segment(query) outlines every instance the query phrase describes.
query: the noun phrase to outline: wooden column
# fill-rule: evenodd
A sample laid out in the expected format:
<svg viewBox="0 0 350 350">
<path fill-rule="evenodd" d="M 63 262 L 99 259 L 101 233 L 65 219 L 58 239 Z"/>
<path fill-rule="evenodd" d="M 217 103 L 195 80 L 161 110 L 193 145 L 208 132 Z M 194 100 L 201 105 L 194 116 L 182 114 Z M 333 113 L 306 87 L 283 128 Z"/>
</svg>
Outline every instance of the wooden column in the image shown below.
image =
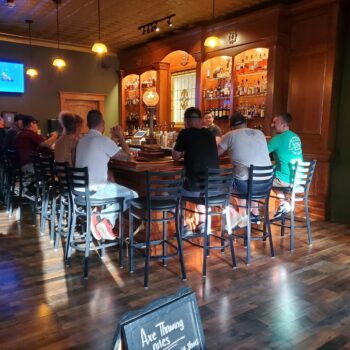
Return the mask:
<svg viewBox="0 0 350 350">
<path fill-rule="evenodd" d="M 170 125 L 170 118 L 171 120 L 170 111 L 170 104 L 171 100 L 170 91 L 170 75 L 169 70 L 170 64 L 163 62 L 159 62 L 152 65 L 157 72 L 157 91 L 159 95 L 159 102 L 157 108 L 157 119 L 162 126 L 166 122 L 169 127 Z"/>
</svg>

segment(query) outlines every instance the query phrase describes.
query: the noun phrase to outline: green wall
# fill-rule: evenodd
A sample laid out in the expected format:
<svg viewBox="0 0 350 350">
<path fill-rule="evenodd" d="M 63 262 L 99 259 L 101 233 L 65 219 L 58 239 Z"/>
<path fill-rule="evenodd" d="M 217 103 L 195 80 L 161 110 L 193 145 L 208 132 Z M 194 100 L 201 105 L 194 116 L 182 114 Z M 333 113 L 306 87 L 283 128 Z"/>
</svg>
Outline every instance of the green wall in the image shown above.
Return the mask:
<svg viewBox="0 0 350 350">
<path fill-rule="evenodd" d="M 336 132 L 335 139 L 334 157 L 331 170 L 331 184 L 330 207 L 330 219 L 335 222 L 350 223 L 350 13 L 350 6 L 348 6 L 344 17 L 344 26 L 341 30 L 341 61 L 340 90 Z"/>
<path fill-rule="evenodd" d="M 34 79 L 29 79 L 26 75 L 25 88 L 25 93 L 20 95 L 0 94 L 0 111 L 13 111 L 33 115 L 40 121 L 40 125 L 44 133 L 46 133 L 47 124 L 46 120 L 57 116 L 60 108 L 59 95 L 59 91 L 76 92 L 101 93 L 106 95 L 105 104 L 106 131 L 111 126 L 118 122 L 118 92 L 119 86 L 117 72 L 119 68 L 119 63 L 116 57 L 110 57 L 110 68 L 103 68 L 99 58 L 92 54 L 65 50 L 60 50 L 67 63 L 67 67 L 63 71 L 58 71 L 51 65 L 52 59 L 55 55 L 57 51 L 51 48 L 37 47 L 34 46 L 32 50 L 32 65 L 39 70 L 39 76 Z M 0 60 L 18 61 L 29 65 L 29 47 L 26 45 L 3 42 L 0 41 Z"/>
</svg>

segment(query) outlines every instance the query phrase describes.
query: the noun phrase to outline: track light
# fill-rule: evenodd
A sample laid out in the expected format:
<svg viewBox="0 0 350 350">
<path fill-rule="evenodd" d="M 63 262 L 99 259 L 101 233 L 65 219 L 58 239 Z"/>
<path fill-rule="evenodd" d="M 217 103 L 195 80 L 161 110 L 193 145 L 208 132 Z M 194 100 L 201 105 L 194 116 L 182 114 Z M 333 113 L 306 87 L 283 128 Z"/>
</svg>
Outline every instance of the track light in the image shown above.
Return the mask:
<svg viewBox="0 0 350 350">
<path fill-rule="evenodd" d="M 148 34 L 154 32 L 159 32 L 161 28 L 159 24 L 165 21 L 167 22 L 168 27 L 173 27 L 172 18 L 173 16 L 174 18 L 175 14 L 171 14 L 171 15 L 158 19 L 155 20 L 149 23 L 147 23 L 138 27 L 139 28 L 137 29 L 142 31 L 142 35 Z"/>
</svg>

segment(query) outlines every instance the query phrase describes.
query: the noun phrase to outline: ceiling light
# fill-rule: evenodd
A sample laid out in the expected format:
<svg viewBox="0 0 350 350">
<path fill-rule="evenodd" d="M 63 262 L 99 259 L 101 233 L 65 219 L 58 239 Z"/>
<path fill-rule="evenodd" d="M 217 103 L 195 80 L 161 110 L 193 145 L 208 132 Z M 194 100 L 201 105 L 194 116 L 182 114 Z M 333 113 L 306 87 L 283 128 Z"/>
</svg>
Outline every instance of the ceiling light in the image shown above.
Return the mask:
<svg viewBox="0 0 350 350">
<path fill-rule="evenodd" d="M 167 22 L 168 26 L 170 27 L 174 26 L 173 25 L 171 21 L 171 17 L 168 17 Z"/>
<path fill-rule="evenodd" d="M 204 46 L 212 48 L 214 48 L 220 45 L 221 42 L 219 38 L 213 35 L 208 37 L 207 37 L 204 42 Z M 214 22 L 215 18 L 215 0 L 213 0 L 213 9 L 212 22 Z"/>
<path fill-rule="evenodd" d="M 52 65 L 60 69 L 61 68 L 67 67 L 66 66 L 66 61 L 65 63 L 64 59 L 59 58 L 55 58 L 53 61 Z"/>
<path fill-rule="evenodd" d="M 29 56 L 29 66 L 26 71 L 26 74 L 32 78 L 37 76 L 38 75 L 38 71 L 34 68 L 32 66 L 32 54 L 31 31 L 31 25 L 33 22 L 34 21 L 28 19 L 24 21 L 28 24 L 28 28 L 29 46 L 30 53 Z"/>
<path fill-rule="evenodd" d="M 169 28 L 173 26 L 171 20 L 173 16 L 174 18 L 175 14 L 171 14 L 171 15 L 161 18 L 155 20 L 149 23 L 147 23 L 138 27 L 138 30 L 141 30 L 143 35 L 148 34 L 155 31 L 155 32 L 159 32 L 161 28 L 160 23 L 164 22 L 165 20 Z"/>
<path fill-rule="evenodd" d="M 94 43 L 91 50 L 96 53 L 100 55 L 104 54 L 108 52 L 107 46 L 103 43 L 101 42 L 100 27 L 100 0 L 97 1 L 98 9 L 98 42 Z"/>
<path fill-rule="evenodd" d="M 160 29 L 157 23 L 155 23 L 155 31 L 159 32 L 160 30 Z"/>
<path fill-rule="evenodd" d="M 13 0 L 6 0 L 6 6 L 9 8 L 14 8 L 15 6 L 15 1 Z"/>
<path fill-rule="evenodd" d="M 61 2 L 61 0 L 53 0 L 53 1 L 56 5 L 56 13 L 57 31 L 57 51 L 59 52 L 60 37 L 59 36 L 59 13 L 58 9 L 59 5 Z M 53 60 L 53 61 L 52 65 L 60 69 L 66 66 L 66 63 L 63 58 L 57 57 Z"/>
</svg>

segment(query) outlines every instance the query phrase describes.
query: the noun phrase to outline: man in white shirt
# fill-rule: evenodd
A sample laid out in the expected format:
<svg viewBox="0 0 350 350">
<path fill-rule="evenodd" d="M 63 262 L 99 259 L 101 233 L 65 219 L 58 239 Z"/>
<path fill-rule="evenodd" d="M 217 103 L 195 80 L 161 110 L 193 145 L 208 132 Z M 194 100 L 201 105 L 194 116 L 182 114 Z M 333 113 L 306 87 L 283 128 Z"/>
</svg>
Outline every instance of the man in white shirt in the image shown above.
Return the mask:
<svg viewBox="0 0 350 350">
<path fill-rule="evenodd" d="M 138 197 L 136 192 L 119 184 L 108 181 L 108 163 L 111 158 L 117 158 L 130 155 L 130 151 L 124 139 L 122 131 L 119 126 L 111 129 L 111 134 L 112 140 L 102 135 L 105 126 L 101 112 L 97 110 L 90 110 L 87 116 L 87 124 L 89 131 L 78 143 L 76 151 L 76 167 L 88 167 L 90 190 L 96 192 L 90 197 L 93 199 L 105 199 L 119 197 L 124 197 L 124 208 L 126 208 L 129 200 Z M 115 235 L 112 230 L 117 217 L 116 209 L 118 209 L 116 204 L 99 212 L 97 207 L 92 214 L 91 230 L 96 239 L 115 239 Z M 116 144 L 120 142 L 121 148 Z"/>
<path fill-rule="evenodd" d="M 232 130 L 224 135 L 218 147 L 218 152 L 220 156 L 226 151 L 228 152 L 232 165 L 235 165 L 234 172 L 233 192 L 244 194 L 248 192 L 248 185 L 249 169 L 250 165 L 259 166 L 270 166 L 271 164 L 265 135 L 259 130 L 248 128 L 245 118 L 239 113 L 235 113 L 230 120 L 230 125 Z M 244 210 L 241 210 L 241 216 L 234 212 L 233 223 L 233 227 L 237 225 L 241 226 L 246 226 L 247 220 L 247 216 Z M 259 222 L 259 213 L 257 208 L 252 208 L 252 215 L 254 220 Z M 240 200 L 238 204 L 241 205 L 245 205 L 245 200 Z"/>
</svg>

